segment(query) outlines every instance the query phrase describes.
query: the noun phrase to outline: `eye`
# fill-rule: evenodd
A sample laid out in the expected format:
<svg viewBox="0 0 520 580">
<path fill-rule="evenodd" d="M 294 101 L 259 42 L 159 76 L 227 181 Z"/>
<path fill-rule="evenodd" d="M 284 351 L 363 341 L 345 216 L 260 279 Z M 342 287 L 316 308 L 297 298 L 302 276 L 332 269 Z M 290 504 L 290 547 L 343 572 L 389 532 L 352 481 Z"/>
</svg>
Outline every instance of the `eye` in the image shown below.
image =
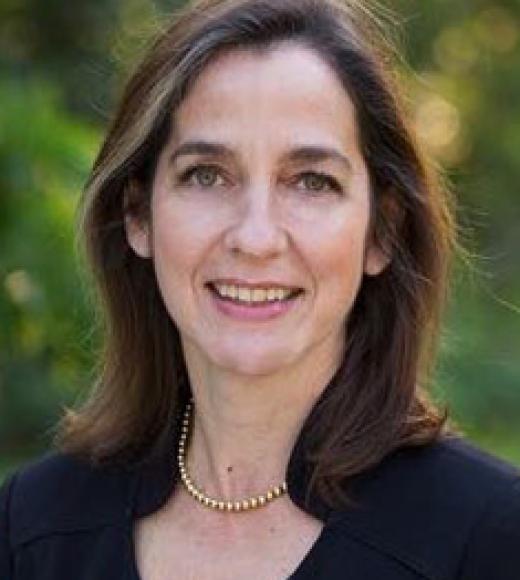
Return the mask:
<svg viewBox="0 0 520 580">
<path fill-rule="evenodd" d="M 182 185 L 196 185 L 204 188 L 208 188 L 217 185 L 222 185 L 222 183 L 216 183 L 217 179 L 220 175 L 220 170 L 217 166 L 211 165 L 204 165 L 200 164 L 189 167 L 180 175 L 179 180 Z"/>
<path fill-rule="evenodd" d="M 304 185 L 304 189 L 316 193 L 324 191 L 330 191 L 341 192 L 342 188 L 338 181 L 333 177 L 327 174 L 319 172 L 305 172 L 300 174 L 297 182 L 302 182 Z"/>
</svg>

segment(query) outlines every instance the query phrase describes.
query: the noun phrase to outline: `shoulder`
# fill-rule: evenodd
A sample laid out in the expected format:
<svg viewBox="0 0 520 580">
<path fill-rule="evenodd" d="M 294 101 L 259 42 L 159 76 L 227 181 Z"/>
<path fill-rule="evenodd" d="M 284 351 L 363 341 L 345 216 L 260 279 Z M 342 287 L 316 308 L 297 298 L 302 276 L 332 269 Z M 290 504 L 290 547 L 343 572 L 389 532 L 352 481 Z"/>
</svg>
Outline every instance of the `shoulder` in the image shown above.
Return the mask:
<svg viewBox="0 0 520 580">
<path fill-rule="evenodd" d="M 423 447 L 401 449 L 389 456 L 378 466 L 353 482 L 352 493 L 357 506 L 337 515 L 338 528 L 420 572 L 424 578 L 438 579 L 459 578 L 508 580 L 518 576 L 497 574 L 497 559 L 506 559 L 506 566 L 514 566 L 517 575 L 520 570 L 520 474 L 513 466 L 479 449 L 461 438 L 446 437 L 433 444 Z M 483 560 L 494 566 L 494 575 L 483 575 Z M 472 571 L 465 575 L 466 569 Z"/>
<path fill-rule="evenodd" d="M 443 504 L 448 501 L 447 492 L 455 493 L 464 491 L 463 497 L 459 497 L 457 505 L 470 508 L 479 506 L 500 489 L 506 488 L 520 477 L 518 469 L 497 457 L 482 450 L 463 438 L 453 436 L 443 437 L 434 443 L 421 447 L 410 447 L 401 449 L 388 456 L 372 473 L 368 474 L 365 481 L 368 486 L 375 485 L 376 480 L 384 480 L 385 486 L 398 486 L 401 493 L 404 488 L 413 495 L 438 494 Z"/>
<path fill-rule="evenodd" d="M 50 532 L 64 532 L 81 529 L 86 529 L 116 523 L 124 519 L 129 502 L 132 485 L 132 476 L 121 468 L 96 467 L 83 460 L 59 453 L 50 453 L 22 468 L 5 484 L 0 501 L 10 524 L 10 543 L 15 546 Z"/>
</svg>

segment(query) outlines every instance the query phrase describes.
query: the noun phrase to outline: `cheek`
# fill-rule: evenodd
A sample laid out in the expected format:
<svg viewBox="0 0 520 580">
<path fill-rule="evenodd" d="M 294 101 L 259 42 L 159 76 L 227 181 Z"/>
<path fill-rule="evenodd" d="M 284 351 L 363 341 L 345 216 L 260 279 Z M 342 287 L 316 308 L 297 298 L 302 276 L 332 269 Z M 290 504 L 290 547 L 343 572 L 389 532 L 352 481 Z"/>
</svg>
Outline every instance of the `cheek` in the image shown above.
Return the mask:
<svg viewBox="0 0 520 580">
<path fill-rule="evenodd" d="M 201 252 L 200 247 L 200 236 L 197 236 L 197 230 L 193 221 L 181 219 L 178 213 L 163 204 L 163 207 L 156 207 L 152 217 L 152 255 L 158 286 L 164 302 L 173 319 L 177 322 L 184 315 L 178 310 L 186 307 L 188 303 L 186 299 L 191 289 L 191 281 L 194 267 Z"/>
<path fill-rule="evenodd" d="M 351 302 L 354 298 L 362 278 L 363 272 L 365 244 L 365 221 L 350 220 L 339 227 L 328 230 L 318 237 L 313 235 L 307 242 L 308 251 L 313 263 L 318 291 L 323 290 L 322 299 L 328 299 L 335 302 Z"/>
<path fill-rule="evenodd" d="M 157 262 L 164 262 L 163 266 L 167 268 L 168 262 L 172 267 L 193 264 L 204 250 L 211 243 L 216 225 L 216 220 L 213 219 L 214 213 L 210 211 L 201 211 L 201 208 L 193 204 L 177 199 L 172 195 L 167 196 L 158 194 L 152 209 L 152 227 L 153 253 Z"/>
</svg>

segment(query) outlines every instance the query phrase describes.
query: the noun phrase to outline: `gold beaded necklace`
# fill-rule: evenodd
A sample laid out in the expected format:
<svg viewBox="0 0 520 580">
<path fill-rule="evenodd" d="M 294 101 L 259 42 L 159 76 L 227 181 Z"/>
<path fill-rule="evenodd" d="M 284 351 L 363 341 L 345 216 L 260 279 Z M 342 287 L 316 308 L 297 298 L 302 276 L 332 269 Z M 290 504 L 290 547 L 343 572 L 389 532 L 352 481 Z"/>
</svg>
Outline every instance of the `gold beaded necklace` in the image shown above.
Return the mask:
<svg viewBox="0 0 520 580">
<path fill-rule="evenodd" d="M 282 496 L 287 490 L 287 483 L 284 481 L 281 485 L 275 486 L 270 489 L 264 494 L 237 501 L 231 501 L 215 499 L 207 495 L 201 490 L 197 488 L 188 474 L 186 467 L 186 443 L 188 438 L 192 406 L 191 400 L 187 405 L 184 414 L 179 442 L 177 459 L 181 479 L 189 494 L 201 504 L 209 508 L 220 511 L 233 512 L 239 512 L 262 507 L 277 498 Z"/>
</svg>

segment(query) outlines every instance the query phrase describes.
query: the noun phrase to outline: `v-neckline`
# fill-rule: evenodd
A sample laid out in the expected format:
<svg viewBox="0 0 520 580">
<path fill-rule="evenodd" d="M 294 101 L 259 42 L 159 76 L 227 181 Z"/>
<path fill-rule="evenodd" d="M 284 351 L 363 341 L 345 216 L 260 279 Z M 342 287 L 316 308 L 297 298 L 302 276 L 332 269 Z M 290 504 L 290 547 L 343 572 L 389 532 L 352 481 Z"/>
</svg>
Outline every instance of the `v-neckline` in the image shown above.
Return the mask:
<svg viewBox="0 0 520 580">
<path fill-rule="evenodd" d="M 330 525 L 330 521 L 322 523 L 324 524 L 319 534 L 311 545 L 309 549 L 291 573 L 283 580 L 309 580 L 316 577 L 312 574 L 316 561 L 319 560 L 321 552 L 329 534 Z M 140 575 L 137 563 L 137 559 L 134 532 L 137 519 L 132 518 L 127 519 L 127 540 L 129 548 L 129 580 L 143 580 Z"/>
</svg>

